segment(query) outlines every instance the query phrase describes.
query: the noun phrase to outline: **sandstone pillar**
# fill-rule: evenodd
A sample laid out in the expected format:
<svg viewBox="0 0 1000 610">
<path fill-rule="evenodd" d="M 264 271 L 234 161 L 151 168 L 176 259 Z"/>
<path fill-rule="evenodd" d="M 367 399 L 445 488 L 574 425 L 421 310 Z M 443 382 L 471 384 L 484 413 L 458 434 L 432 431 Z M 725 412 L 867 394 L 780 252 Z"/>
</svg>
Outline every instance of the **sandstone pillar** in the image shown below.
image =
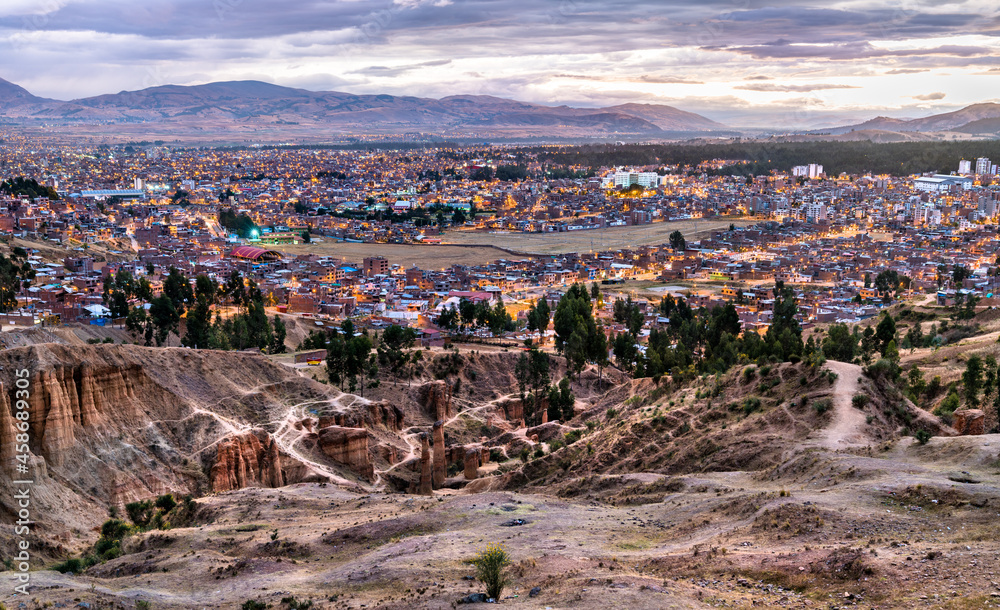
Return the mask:
<svg viewBox="0 0 1000 610">
<path fill-rule="evenodd" d="M 432 484 L 431 455 L 428 435 L 425 433 L 420 434 L 421 446 L 421 453 L 420 460 L 421 470 L 419 488 L 420 495 L 432 495 Z"/>
<path fill-rule="evenodd" d="M 433 454 L 433 488 L 436 489 L 443 487 L 446 477 L 447 468 L 446 461 L 446 452 L 443 425 L 443 421 L 436 421 L 433 426 L 434 447 Z"/>
<path fill-rule="evenodd" d="M 464 472 L 466 480 L 473 480 L 478 477 L 479 457 L 479 451 L 474 448 L 466 448 L 465 452 L 464 467 Z"/>
</svg>

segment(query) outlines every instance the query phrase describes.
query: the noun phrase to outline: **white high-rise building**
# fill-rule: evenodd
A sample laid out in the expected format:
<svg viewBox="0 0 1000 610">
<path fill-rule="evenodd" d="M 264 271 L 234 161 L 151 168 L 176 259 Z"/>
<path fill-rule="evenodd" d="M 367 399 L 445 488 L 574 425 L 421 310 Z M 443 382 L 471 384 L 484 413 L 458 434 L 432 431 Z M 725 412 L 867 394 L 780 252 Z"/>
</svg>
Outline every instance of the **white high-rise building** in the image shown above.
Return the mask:
<svg viewBox="0 0 1000 610">
<path fill-rule="evenodd" d="M 971 173 L 972 167 L 971 161 L 962 159 L 964 160 L 960 160 L 958 168 L 958 173 L 961 175 L 967 175 Z"/>
<path fill-rule="evenodd" d="M 818 178 L 823 172 L 823 166 L 818 164 L 808 164 L 810 165 L 797 166 L 793 167 L 791 171 L 792 175 L 796 177 L 807 177 L 811 179 Z"/>
<path fill-rule="evenodd" d="M 613 177 L 613 183 L 615 187 L 628 187 L 634 185 L 638 185 L 644 188 L 655 188 L 661 183 L 660 176 L 655 172 L 638 172 L 616 171 Z"/>
<path fill-rule="evenodd" d="M 991 163 L 989 158 L 978 158 L 976 164 L 976 175 L 985 175 L 991 173 Z"/>
</svg>

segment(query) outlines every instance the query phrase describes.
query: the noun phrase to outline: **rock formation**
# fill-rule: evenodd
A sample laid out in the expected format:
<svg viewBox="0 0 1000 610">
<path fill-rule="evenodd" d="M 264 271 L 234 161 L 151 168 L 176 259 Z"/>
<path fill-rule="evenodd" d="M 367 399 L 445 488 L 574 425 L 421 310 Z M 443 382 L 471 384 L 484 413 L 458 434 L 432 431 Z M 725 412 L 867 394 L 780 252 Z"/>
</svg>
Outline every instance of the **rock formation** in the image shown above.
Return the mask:
<svg viewBox="0 0 1000 610">
<path fill-rule="evenodd" d="M 961 435 L 981 435 L 985 433 L 985 415 L 983 411 L 979 409 L 962 409 L 954 412 L 953 428 Z"/>
<path fill-rule="evenodd" d="M 430 448 L 429 439 L 427 433 L 421 433 L 420 437 L 421 443 L 420 468 L 419 493 L 423 495 L 432 495 L 432 470 Z"/>
<path fill-rule="evenodd" d="M 427 413 L 431 417 L 436 421 L 441 420 L 447 420 L 453 416 L 451 401 L 452 396 L 449 384 L 444 381 L 437 381 L 427 385 L 425 391 L 424 406 Z"/>
<path fill-rule="evenodd" d="M 258 430 L 229 437 L 219 442 L 215 459 L 210 476 L 211 489 L 218 492 L 250 487 L 279 487 L 285 484 L 278 447 L 269 434 L 262 430 Z"/>
<path fill-rule="evenodd" d="M 374 479 L 374 468 L 370 458 L 368 444 L 368 431 L 363 428 L 347 428 L 335 426 L 320 429 L 318 443 L 323 453 L 339 464 L 346 466 L 363 477 L 370 481 Z"/>
<path fill-rule="evenodd" d="M 549 422 L 533 427 L 527 429 L 525 433 L 527 437 L 533 439 L 536 437 L 543 442 L 547 442 L 553 439 L 561 438 L 570 429 L 562 425 L 557 421 Z"/>
<path fill-rule="evenodd" d="M 464 473 L 466 480 L 473 480 L 478 477 L 479 459 L 479 450 L 472 448 L 468 448 L 465 450 Z"/>
<path fill-rule="evenodd" d="M 13 479 L 12 473 L 13 469 L 13 461 L 16 454 L 15 450 L 16 446 L 16 432 L 15 427 L 16 420 L 11 410 L 7 394 L 2 383 L 0 383 L 0 471 L 6 476 Z"/>
<path fill-rule="evenodd" d="M 323 428 L 333 425 L 350 428 L 371 428 L 377 426 L 383 426 L 390 431 L 399 432 L 404 427 L 404 414 L 401 408 L 384 402 L 372 402 L 365 405 L 360 405 L 351 410 L 320 417 L 318 427 Z"/>
<path fill-rule="evenodd" d="M 447 463 L 446 454 L 447 450 L 445 446 L 443 421 L 436 421 L 433 426 L 433 438 L 434 442 L 433 459 L 433 489 L 440 489 L 444 484 L 447 472 Z"/>
</svg>

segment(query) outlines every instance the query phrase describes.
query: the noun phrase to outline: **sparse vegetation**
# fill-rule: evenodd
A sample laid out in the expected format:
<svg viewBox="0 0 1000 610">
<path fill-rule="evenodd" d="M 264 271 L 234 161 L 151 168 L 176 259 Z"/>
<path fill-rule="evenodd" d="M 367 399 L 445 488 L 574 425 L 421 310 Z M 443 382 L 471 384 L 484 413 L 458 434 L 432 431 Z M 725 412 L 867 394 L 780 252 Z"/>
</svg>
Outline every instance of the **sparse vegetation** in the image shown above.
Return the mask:
<svg viewBox="0 0 1000 610">
<path fill-rule="evenodd" d="M 486 587 L 486 594 L 489 599 L 500 601 L 503 591 L 510 582 L 506 574 L 506 569 L 512 562 L 510 557 L 503 545 L 495 544 L 490 544 L 483 550 L 470 562 L 476 567 L 477 577 Z"/>
</svg>

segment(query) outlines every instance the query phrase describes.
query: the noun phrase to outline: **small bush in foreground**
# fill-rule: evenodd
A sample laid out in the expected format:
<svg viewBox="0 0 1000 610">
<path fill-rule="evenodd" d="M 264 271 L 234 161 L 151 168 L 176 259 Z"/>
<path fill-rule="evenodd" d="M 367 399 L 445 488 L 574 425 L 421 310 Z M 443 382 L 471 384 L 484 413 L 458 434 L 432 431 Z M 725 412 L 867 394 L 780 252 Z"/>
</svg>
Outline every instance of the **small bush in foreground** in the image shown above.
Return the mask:
<svg viewBox="0 0 1000 610">
<path fill-rule="evenodd" d="M 491 544 L 478 554 L 471 562 L 477 568 L 477 579 L 485 584 L 487 597 L 496 600 L 500 599 L 504 588 L 509 584 L 509 580 L 506 576 L 506 568 L 512 563 L 509 555 L 502 545 L 496 544 Z"/>
</svg>

